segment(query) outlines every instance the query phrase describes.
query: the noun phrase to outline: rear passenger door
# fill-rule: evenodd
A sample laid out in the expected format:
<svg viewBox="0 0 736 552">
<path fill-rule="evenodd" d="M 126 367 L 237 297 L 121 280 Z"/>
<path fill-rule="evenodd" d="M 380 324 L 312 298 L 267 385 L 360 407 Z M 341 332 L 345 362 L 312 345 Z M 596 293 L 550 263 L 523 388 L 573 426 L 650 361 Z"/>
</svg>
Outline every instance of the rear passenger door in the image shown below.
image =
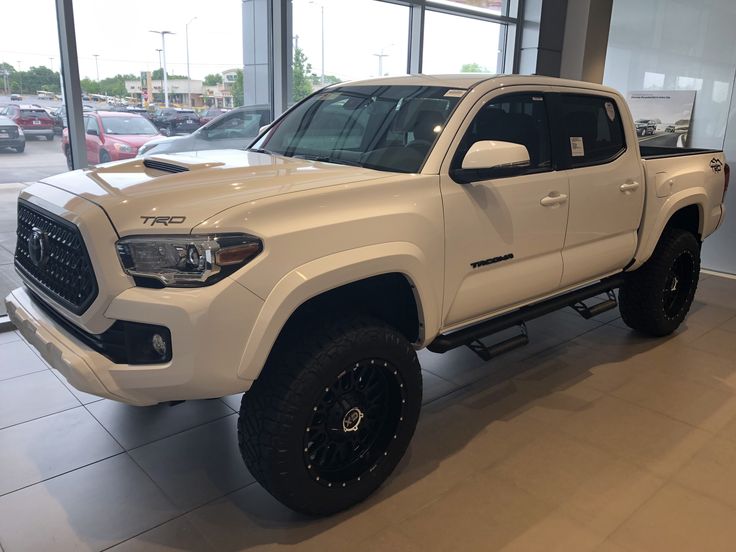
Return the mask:
<svg viewBox="0 0 736 552">
<path fill-rule="evenodd" d="M 618 104 L 616 97 L 583 91 L 579 93 L 556 93 L 547 95 L 553 117 L 553 135 L 561 168 L 565 168 L 569 179 L 570 200 L 568 221 L 563 253 L 563 274 L 560 287 L 566 287 L 610 274 L 624 268 L 633 258 L 637 244 L 637 231 L 641 221 L 644 201 L 644 183 L 637 142 L 632 128 L 627 136 L 621 113 L 629 117 L 627 107 Z"/>
</svg>

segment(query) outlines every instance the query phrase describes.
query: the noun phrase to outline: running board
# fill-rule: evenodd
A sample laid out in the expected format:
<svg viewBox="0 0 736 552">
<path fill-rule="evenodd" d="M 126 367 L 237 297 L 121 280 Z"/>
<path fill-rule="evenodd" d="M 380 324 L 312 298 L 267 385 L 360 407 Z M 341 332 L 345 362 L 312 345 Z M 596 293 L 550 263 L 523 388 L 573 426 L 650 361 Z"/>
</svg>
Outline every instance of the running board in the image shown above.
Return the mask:
<svg viewBox="0 0 736 552">
<path fill-rule="evenodd" d="M 591 306 L 586 305 L 582 300 L 570 306 L 585 319 L 589 319 L 602 313 L 613 309 L 618 306 L 616 296 L 613 290 L 608 290 L 607 293 L 608 299 L 600 302 Z"/>
<path fill-rule="evenodd" d="M 480 339 L 475 340 L 467 344 L 468 348 L 479 356 L 482 360 L 487 361 L 493 358 L 515 349 L 526 345 L 530 342 L 526 326 L 523 322 L 520 326 L 520 334 L 504 340 L 489 346 L 485 345 Z"/>
<path fill-rule="evenodd" d="M 573 306 L 602 293 L 610 293 L 621 286 L 624 280 L 624 274 L 617 274 L 591 285 L 530 305 L 522 307 L 516 310 L 448 334 L 439 334 L 427 348 L 430 352 L 443 353 L 461 346 L 473 344 L 483 338 L 561 309 L 567 307 Z M 586 308 L 588 313 L 595 312 L 591 316 L 612 308 L 608 301 L 604 301 L 605 307 L 594 306 Z M 521 335 L 510 339 L 521 344 Z M 506 342 L 500 342 L 499 346 Z"/>
</svg>

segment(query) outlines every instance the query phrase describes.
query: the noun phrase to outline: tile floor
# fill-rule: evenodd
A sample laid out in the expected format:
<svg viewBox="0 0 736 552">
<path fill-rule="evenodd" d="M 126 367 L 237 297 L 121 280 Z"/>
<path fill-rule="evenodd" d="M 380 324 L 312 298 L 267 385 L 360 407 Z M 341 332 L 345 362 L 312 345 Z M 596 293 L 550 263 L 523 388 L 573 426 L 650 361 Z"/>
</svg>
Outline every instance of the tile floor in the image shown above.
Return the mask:
<svg viewBox="0 0 736 552">
<path fill-rule="evenodd" d="M 255 483 L 238 458 L 235 431 L 239 397 L 137 409 L 73 391 L 33 353 L 16 333 L 0 334 L 0 549 L 4 552 L 86 550 L 189 550 L 216 551 L 292 549 L 302 550 L 489 551 L 736 551 L 736 280 L 704 275 L 691 315 L 682 329 L 667 339 L 645 339 L 630 332 L 613 311 L 586 322 L 571 311 L 558 312 L 529 324 L 532 344 L 486 364 L 465 349 L 441 356 L 422 351 L 426 403 L 412 447 L 389 482 L 363 505 L 330 519 L 308 519 L 286 510 Z"/>
</svg>

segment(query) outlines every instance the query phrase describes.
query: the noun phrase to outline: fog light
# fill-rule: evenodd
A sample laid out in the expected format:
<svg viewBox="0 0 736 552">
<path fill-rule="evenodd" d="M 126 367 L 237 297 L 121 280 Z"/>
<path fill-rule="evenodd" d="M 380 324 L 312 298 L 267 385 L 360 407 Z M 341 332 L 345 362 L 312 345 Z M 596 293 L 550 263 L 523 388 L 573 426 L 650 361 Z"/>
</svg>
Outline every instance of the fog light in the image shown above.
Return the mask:
<svg viewBox="0 0 736 552">
<path fill-rule="evenodd" d="M 165 338 L 158 334 L 153 334 L 151 343 L 153 348 L 161 357 L 165 357 L 167 353 L 167 344 Z"/>
</svg>

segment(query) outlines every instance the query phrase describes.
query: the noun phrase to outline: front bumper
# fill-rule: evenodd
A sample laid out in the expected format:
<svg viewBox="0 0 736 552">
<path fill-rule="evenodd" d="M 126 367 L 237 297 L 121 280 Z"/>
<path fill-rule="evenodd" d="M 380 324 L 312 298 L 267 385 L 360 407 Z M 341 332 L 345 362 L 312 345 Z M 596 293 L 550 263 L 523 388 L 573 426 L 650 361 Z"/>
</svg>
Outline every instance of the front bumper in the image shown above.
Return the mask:
<svg viewBox="0 0 736 552">
<path fill-rule="evenodd" d="M 4 300 L 11 320 L 23 336 L 53 368 L 63 375 L 72 386 L 87 393 L 134 405 L 144 406 L 169 401 L 214 398 L 247 390 L 252 382 L 238 378 L 237 371 L 250 331 L 262 305 L 262 300 L 230 278 L 206 288 L 166 289 L 129 288 L 113 299 L 105 314 L 108 318 L 163 325 L 171 330 L 173 357 L 171 361 L 163 364 L 138 365 L 116 364 L 74 337 L 44 311 L 23 287 L 15 290 Z"/>
</svg>

